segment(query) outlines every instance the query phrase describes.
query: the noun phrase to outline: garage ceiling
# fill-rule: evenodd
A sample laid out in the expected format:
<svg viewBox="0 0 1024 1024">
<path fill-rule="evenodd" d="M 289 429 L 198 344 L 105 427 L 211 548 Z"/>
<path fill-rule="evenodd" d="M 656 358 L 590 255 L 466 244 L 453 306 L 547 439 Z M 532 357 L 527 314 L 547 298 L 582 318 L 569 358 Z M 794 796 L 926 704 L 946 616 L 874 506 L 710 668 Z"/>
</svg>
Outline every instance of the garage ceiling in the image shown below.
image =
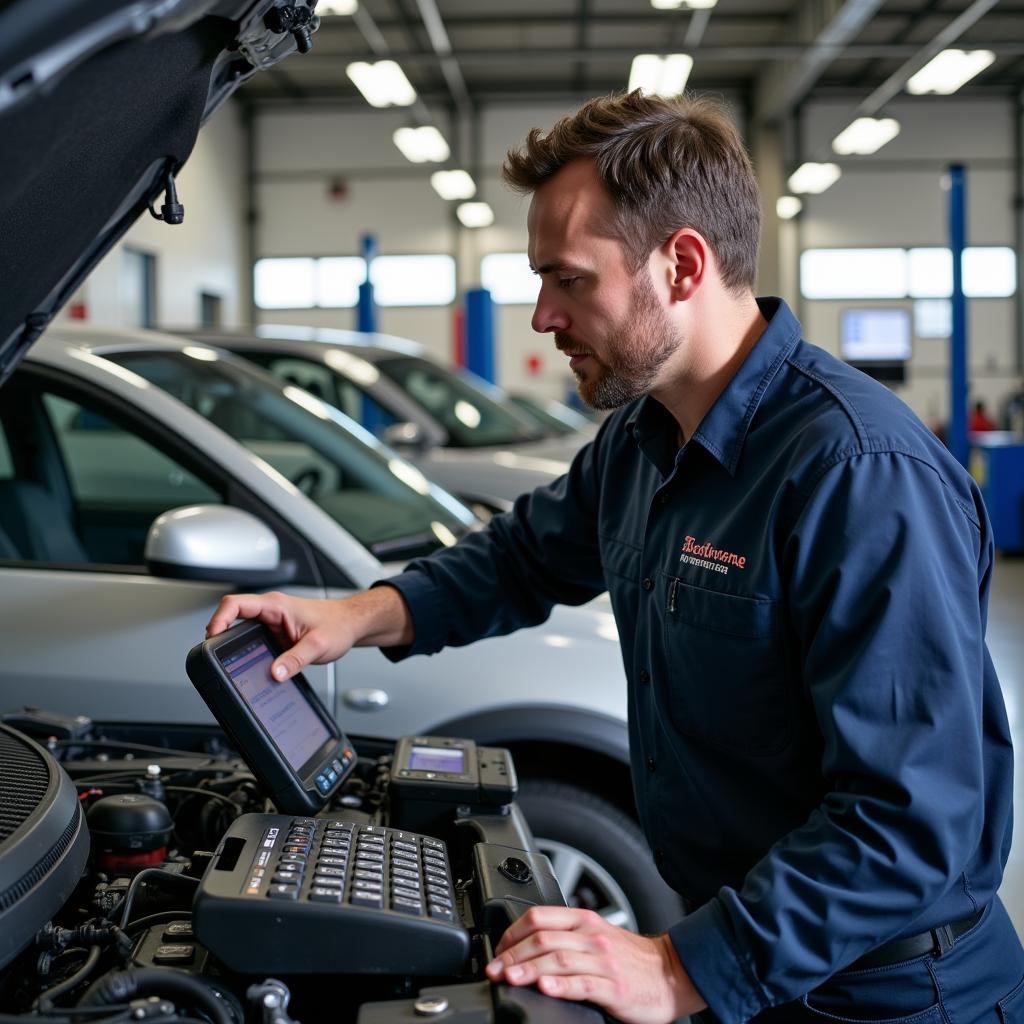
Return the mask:
<svg viewBox="0 0 1024 1024">
<path fill-rule="evenodd" d="M 315 37 L 313 52 L 250 80 L 239 96 L 257 105 L 311 101 L 365 109 L 365 102 L 344 73 L 348 62 L 386 57 L 397 60 L 427 105 L 470 113 L 475 107 L 533 99 L 570 102 L 625 87 L 634 54 L 688 52 L 695 60 L 688 87 L 696 90 L 735 93 L 746 99 L 751 114 L 764 121 L 782 117 L 809 98 L 833 95 L 884 100 L 886 91 L 898 92 L 910 71 L 908 61 L 922 64 L 944 45 L 994 50 L 997 61 L 963 88 L 962 94 L 1006 93 L 1024 89 L 1024 1 L 1009 0 L 720 0 L 713 9 L 659 11 L 647 0 L 362 0 L 355 16 L 325 16 Z"/>
</svg>

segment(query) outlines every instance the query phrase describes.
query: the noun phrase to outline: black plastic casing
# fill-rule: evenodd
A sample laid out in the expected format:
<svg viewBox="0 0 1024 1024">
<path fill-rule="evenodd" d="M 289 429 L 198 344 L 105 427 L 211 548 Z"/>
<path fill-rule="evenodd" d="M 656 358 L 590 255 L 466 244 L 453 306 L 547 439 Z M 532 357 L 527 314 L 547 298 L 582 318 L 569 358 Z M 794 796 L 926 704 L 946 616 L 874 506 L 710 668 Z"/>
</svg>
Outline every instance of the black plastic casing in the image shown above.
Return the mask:
<svg viewBox="0 0 1024 1024">
<path fill-rule="evenodd" d="M 186 671 L 193 684 L 250 769 L 268 791 L 276 807 L 284 814 L 316 814 L 327 805 L 355 764 L 356 756 L 354 748 L 301 673 L 292 678 L 300 695 L 318 716 L 328 731 L 329 738 L 298 771 L 291 766 L 270 734 L 235 687 L 221 660 L 257 640 L 264 642 L 275 657 L 280 653 L 268 630 L 260 622 L 246 621 L 192 648 L 186 659 Z M 340 765 L 341 771 L 334 771 L 335 778 L 324 788 L 318 788 L 317 780 L 332 770 L 332 765 Z"/>
</svg>

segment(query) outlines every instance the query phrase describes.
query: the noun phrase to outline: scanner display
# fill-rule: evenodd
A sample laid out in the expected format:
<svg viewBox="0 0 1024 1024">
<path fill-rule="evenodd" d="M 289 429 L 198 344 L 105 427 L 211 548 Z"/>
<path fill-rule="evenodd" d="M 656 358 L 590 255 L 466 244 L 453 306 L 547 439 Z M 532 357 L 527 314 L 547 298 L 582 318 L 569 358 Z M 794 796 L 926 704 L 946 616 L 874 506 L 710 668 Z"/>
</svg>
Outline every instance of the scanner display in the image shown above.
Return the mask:
<svg viewBox="0 0 1024 1024">
<path fill-rule="evenodd" d="M 237 691 L 244 699 L 293 769 L 298 772 L 330 738 L 330 734 L 318 715 L 304 698 L 293 681 L 277 682 L 272 677 L 270 671 L 274 656 L 262 640 L 255 641 L 221 661 Z"/>
<path fill-rule="evenodd" d="M 413 746 L 409 758 L 407 768 L 416 771 L 427 771 L 460 774 L 466 773 L 465 754 L 463 749 L 422 746 Z"/>
</svg>

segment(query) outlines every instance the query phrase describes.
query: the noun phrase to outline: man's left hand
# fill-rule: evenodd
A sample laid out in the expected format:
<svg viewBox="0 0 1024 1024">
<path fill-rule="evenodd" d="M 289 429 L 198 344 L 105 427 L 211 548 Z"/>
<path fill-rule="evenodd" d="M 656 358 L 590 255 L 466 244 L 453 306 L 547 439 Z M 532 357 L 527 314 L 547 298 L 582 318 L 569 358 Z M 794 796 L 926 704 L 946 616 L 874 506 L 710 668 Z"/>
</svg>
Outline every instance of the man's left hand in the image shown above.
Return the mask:
<svg viewBox="0 0 1024 1024">
<path fill-rule="evenodd" d="M 627 1024 L 665 1024 L 706 1007 L 678 958 L 668 936 L 643 937 L 610 924 L 593 911 L 537 905 L 507 929 L 486 972 L 491 981 L 503 980 L 513 986 L 536 984 L 541 993 L 558 998 L 591 1002 Z"/>
</svg>

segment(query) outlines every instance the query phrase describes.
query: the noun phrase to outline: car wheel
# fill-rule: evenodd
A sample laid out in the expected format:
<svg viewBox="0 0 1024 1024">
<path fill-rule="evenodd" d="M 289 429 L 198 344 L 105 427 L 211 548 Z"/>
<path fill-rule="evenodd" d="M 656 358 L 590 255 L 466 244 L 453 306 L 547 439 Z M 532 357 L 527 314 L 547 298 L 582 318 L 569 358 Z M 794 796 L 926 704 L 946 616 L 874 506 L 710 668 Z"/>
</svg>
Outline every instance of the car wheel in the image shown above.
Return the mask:
<svg viewBox="0 0 1024 1024">
<path fill-rule="evenodd" d="M 661 879 L 641 830 L 636 823 L 613 804 L 580 787 L 550 780 L 522 779 L 517 800 L 532 830 L 538 849 L 549 857 L 568 905 L 595 911 L 611 923 L 642 933 L 660 933 L 679 920 L 683 913 L 680 897 Z"/>
</svg>

